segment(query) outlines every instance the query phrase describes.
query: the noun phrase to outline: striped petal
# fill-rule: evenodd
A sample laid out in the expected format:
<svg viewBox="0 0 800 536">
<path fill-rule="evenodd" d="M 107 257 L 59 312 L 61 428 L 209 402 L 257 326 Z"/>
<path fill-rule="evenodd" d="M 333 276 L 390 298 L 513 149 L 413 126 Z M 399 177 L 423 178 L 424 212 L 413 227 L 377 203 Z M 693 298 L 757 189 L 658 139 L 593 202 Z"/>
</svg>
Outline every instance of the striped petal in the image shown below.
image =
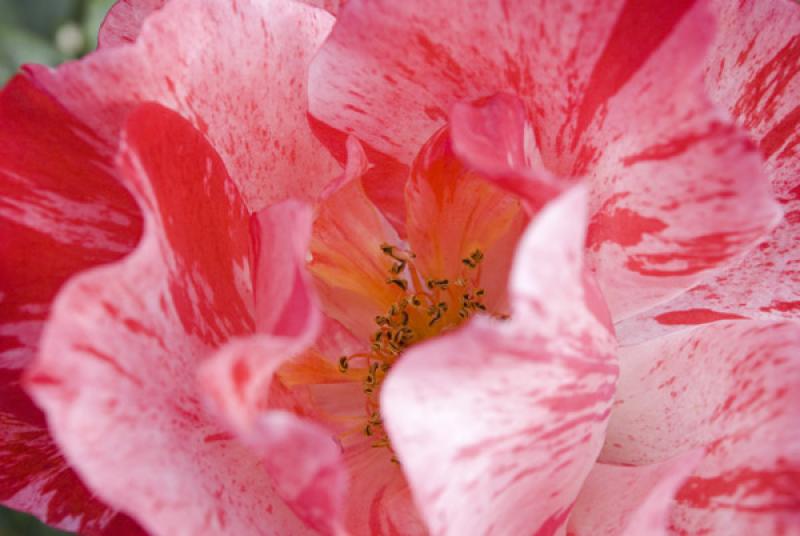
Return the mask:
<svg viewBox="0 0 800 536">
<path fill-rule="evenodd" d="M 22 389 L 20 376 L 38 351 L 40 334 L 52 302 L 62 284 L 76 273 L 120 258 L 134 247 L 141 232 L 141 218 L 132 198 L 116 180 L 108 159 L 109 147 L 99 150 L 92 145 L 92 135 L 81 121 L 61 108 L 25 76 L 17 76 L 0 93 L 0 216 L 0 406 L 1 434 L 0 443 L 0 499 L 6 505 L 35 514 L 49 524 L 87 534 L 115 533 L 136 534 L 138 530 L 130 520 L 101 504 L 83 484 L 68 465 L 48 433 L 44 417 Z"/>
<path fill-rule="evenodd" d="M 643 313 L 619 328 L 622 337 L 633 342 L 674 330 L 727 318 L 797 318 L 800 313 L 800 301 L 797 297 L 800 287 L 800 158 L 800 25 L 800 6 L 790 1 L 760 2 L 748 0 L 739 2 L 713 2 L 719 14 L 719 31 L 705 66 L 705 85 L 714 100 L 731 112 L 754 140 L 766 160 L 766 170 L 784 215 L 783 221 L 756 249 L 721 273 L 708 278 L 682 296 L 654 310 Z"/>
</svg>

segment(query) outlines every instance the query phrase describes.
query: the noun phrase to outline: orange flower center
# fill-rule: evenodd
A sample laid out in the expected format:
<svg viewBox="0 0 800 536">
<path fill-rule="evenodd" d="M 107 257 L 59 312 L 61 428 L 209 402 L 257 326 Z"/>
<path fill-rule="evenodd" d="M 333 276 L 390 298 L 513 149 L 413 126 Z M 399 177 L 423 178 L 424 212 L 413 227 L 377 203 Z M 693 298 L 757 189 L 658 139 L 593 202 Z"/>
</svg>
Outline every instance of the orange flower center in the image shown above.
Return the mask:
<svg viewBox="0 0 800 536">
<path fill-rule="evenodd" d="M 414 253 L 388 244 L 382 244 L 381 251 L 394 261 L 389 271 L 385 284 L 398 286 L 405 294 L 390 306 L 384 315 L 375 316 L 377 328 L 372 337 L 369 353 L 358 353 L 341 357 L 339 361 L 339 371 L 352 380 L 361 382 L 366 399 L 366 423 L 363 429 L 364 434 L 375 438 L 374 446 L 391 448 L 388 436 L 382 424 L 379 408 L 379 397 L 381 385 L 389 370 L 407 348 L 416 343 L 443 333 L 456 327 L 477 312 L 486 310 L 483 300 L 485 292 L 479 286 L 481 265 L 484 255 L 480 249 L 475 249 L 469 256 L 462 259 L 463 271 L 456 279 L 434 279 L 425 277 L 416 266 Z"/>
</svg>

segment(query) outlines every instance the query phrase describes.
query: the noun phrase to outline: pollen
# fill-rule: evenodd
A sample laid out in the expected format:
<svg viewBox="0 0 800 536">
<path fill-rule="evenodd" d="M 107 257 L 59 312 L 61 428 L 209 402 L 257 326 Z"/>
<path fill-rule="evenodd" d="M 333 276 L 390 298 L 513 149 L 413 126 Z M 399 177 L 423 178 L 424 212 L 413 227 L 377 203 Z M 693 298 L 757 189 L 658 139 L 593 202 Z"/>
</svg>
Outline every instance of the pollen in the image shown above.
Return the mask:
<svg viewBox="0 0 800 536">
<path fill-rule="evenodd" d="M 461 273 L 454 279 L 426 277 L 418 267 L 414 252 L 383 243 L 380 247 L 383 254 L 391 258 L 393 263 L 387 273 L 386 284 L 396 286 L 403 291 L 402 297 L 388 308 L 384 314 L 376 316 L 374 320 L 376 328 L 371 337 L 369 353 L 359 353 L 341 357 L 338 364 L 339 371 L 351 378 L 360 380 L 365 399 L 365 415 L 362 429 L 364 434 L 374 440 L 373 447 L 392 449 L 380 415 L 379 398 L 382 382 L 391 368 L 401 356 L 404 351 L 414 344 L 454 329 L 475 314 L 487 311 L 484 303 L 485 291 L 479 287 L 481 264 L 485 255 L 480 249 L 476 249 L 463 259 Z"/>
</svg>

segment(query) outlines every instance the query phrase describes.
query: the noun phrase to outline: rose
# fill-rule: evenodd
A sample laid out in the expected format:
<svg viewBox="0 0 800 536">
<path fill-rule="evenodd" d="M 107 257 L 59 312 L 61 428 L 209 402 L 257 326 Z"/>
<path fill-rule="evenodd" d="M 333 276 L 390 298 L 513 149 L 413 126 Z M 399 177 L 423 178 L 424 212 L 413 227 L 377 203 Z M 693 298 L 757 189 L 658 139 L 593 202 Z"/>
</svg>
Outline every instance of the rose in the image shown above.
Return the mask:
<svg viewBox="0 0 800 536">
<path fill-rule="evenodd" d="M 721 531 L 733 497 L 741 531 L 767 531 L 791 521 L 792 450 L 790 389 L 798 372 L 788 353 L 797 346 L 793 324 L 740 322 L 715 324 L 619 351 L 622 375 L 602 460 L 658 464 L 627 468 L 598 464 L 577 496 L 600 445 L 616 371 L 602 312 L 581 272 L 582 193 L 577 190 L 556 200 L 538 217 L 518 249 L 510 290 L 514 314 L 508 322 L 477 320 L 464 329 L 410 349 L 387 378 L 383 407 L 392 441 L 430 528 L 482 532 L 493 522 L 500 532 L 525 526 L 553 530 L 568 521 L 573 532 L 645 522 L 650 511 L 662 514 L 684 475 L 695 473 L 680 490 L 672 523 L 693 532 L 707 527 Z M 337 518 L 343 470 L 326 433 L 313 423 L 264 407 L 265 382 L 278 362 L 306 345 L 314 333 L 314 301 L 301 272 L 304 210 L 293 204 L 276 206 L 261 215 L 255 317 L 264 336 L 231 342 L 203 366 L 204 390 L 195 384 L 196 362 L 233 333 L 248 331 L 247 230 L 244 211 L 211 147 L 169 112 L 148 104 L 126 119 L 120 173 L 140 199 L 149 225 L 135 254 L 121 263 L 77 278 L 65 288 L 56 304 L 30 384 L 61 445 L 92 488 L 157 532 L 257 531 L 291 533 L 302 529 L 270 490 L 264 465 L 295 512 L 322 530 L 394 524 L 409 533 L 418 521 L 403 491 L 379 485 L 366 508 L 361 490 L 383 472 L 397 486 L 399 468 L 350 473 L 352 480 L 346 519 Z M 440 39 L 413 33 L 418 22 L 352 1 L 311 70 L 311 111 L 339 128 L 354 127 L 358 137 L 400 160 L 367 150 L 376 168 L 368 170 L 353 139 L 345 186 L 327 197 L 352 206 L 359 173 L 367 192 L 398 223 L 396 177 L 440 121 L 421 115 L 463 100 L 450 117 L 454 155 L 439 153 L 518 193 L 535 210 L 566 185 L 560 176 L 587 173 L 591 191 L 588 259 L 617 320 L 678 292 L 748 247 L 773 216 L 756 150 L 710 106 L 696 82 L 706 38 L 680 44 L 709 21 L 702 6 L 677 6 L 649 21 L 633 8 L 584 28 L 590 46 L 603 41 L 589 31 L 616 28 L 630 40 L 633 27 L 652 42 L 660 85 L 647 87 L 647 62 L 626 82 L 617 105 L 638 114 L 640 129 L 612 110 L 614 77 L 588 76 L 596 85 L 589 102 L 605 113 L 602 130 L 584 120 L 592 140 L 611 138 L 595 163 L 590 149 L 558 158 L 557 141 L 542 134 L 564 95 L 547 85 L 548 57 L 539 66 L 537 83 L 552 91 L 541 108 L 505 95 L 477 102 L 531 72 L 490 68 L 507 44 L 488 46 L 486 71 L 461 73 L 463 88 L 439 64 L 408 74 L 418 51 L 451 67 L 476 56 L 459 33 L 476 13 L 464 8 L 434 22 Z M 249 179 L 268 171 L 270 176 L 320 177 L 308 196 L 335 173 L 333 165 L 305 129 L 301 89 L 307 54 L 268 90 L 279 92 L 294 78 L 278 112 L 257 97 L 270 93 L 240 90 L 252 80 L 242 68 L 258 65 L 259 54 L 234 54 L 223 42 L 199 59 L 191 54 L 202 31 L 221 32 L 210 21 L 239 24 L 230 39 L 264 38 L 255 4 L 209 5 L 194 12 L 175 1 L 150 18 L 135 47 L 111 49 L 54 73 L 34 70 L 29 76 L 91 127 L 59 134 L 73 140 L 56 167 L 25 159 L 21 150 L 9 151 L 5 185 L 33 176 L 37 202 L 24 205 L 28 228 L 48 230 L 58 244 L 78 240 L 87 251 L 64 268 L 62 251 L 35 268 L 56 271 L 49 286 L 28 285 L 42 304 L 72 270 L 123 254 L 136 238 L 136 223 L 83 210 L 88 192 L 119 214 L 134 206 L 118 187 L 99 196 L 97 184 L 114 185 L 106 176 L 59 193 L 58 234 L 47 228 L 53 198 L 42 194 L 43 179 L 68 170 L 73 177 L 109 155 L 132 101 L 154 98 L 181 111 L 204 130 L 252 207 L 303 193 L 297 184 Z M 732 107 L 771 156 L 774 175 L 791 184 L 795 167 L 789 104 L 795 89 L 791 25 L 797 21 L 793 6 L 722 11 L 719 42 L 732 46 L 741 40 L 737 16 L 753 21 L 749 36 L 777 17 L 773 9 L 788 9 L 767 41 L 759 34 L 744 57 L 738 68 L 758 74 L 776 56 L 778 89 L 763 102 Z M 20 125 L 10 138 L 27 149 L 49 141 L 43 120 L 61 113 L 59 128 L 80 124 L 73 116 L 46 104 L 28 79 L 18 79 L 4 94 L 4 110 Z M 282 65 L 297 41 L 310 52 L 327 31 L 323 17 L 296 6 L 274 3 L 266 26 L 285 48 L 267 48 L 271 65 Z M 735 307 L 660 313 L 661 323 L 694 322 L 753 315 L 739 299 Z M 235 144 L 226 127 L 245 133 L 250 125 L 273 125 L 272 133 L 295 129 L 281 159 L 266 137 L 244 136 Z M 368 34 L 398 20 L 418 41 L 403 41 L 403 31 L 383 32 L 402 42 L 403 69 L 392 62 L 394 51 Z M 219 424 L 196 405 L 205 393 L 214 392 L 218 410 L 249 451 L 219 432 Z M 380 99 L 383 80 L 367 68 L 379 58 L 385 75 L 401 81 L 404 91 L 390 95 L 399 117 Z M 199 65 L 237 73 L 215 78 L 230 86 L 219 88 L 188 76 Z M 619 165 L 627 158 L 631 168 L 644 165 L 660 188 L 641 191 L 641 176 Z M 525 128 L 536 129 L 540 161 L 522 150 Z M 322 24 L 314 44 L 285 22 L 296 16 L 306 30 Z M 767 253 L 793 234 L 791 220 L 776 229 Z M 357 88 L 366 83 L 358 103 L 336 102 L 341 90 Z M 654 112 L 650 97 L 669 110 L 678 102 L 691 118 Z M 708 360 L 709 385 L 693 382 L 697 360 Z M 596 490 L 611 478 L 627 492 L 605 498 Z M 271 389 L 272 408 L 291 399 L 279 380 Z M 659 316 L 643 314 L 617 326 L 629 332 Z M 277 216 L 298 222 L 291 234 L 275 232 Z M 648 358 L 660 352 L 671 357 L 651 373 Z M 518 478 L 505 488 L 500 477 L 481 479 L 492 470 Z M 588 66 L 558 80 L 586 81 Z M 106 25 L 109 47 L 119 27 L 112 16 Z M 102 257 L 96 251 L 115 237 L 120 245 Z M 178 13 L 191 31 L 172 31 Z M 665 199 L 678 201 L 676 214 L 663 209 Z M 355 82 L 329 70 L 342 65 Z M 213 90 L 240 100 L 220 103 Z M 21 102 L 40 117 L 20 116 Z M 764 75 L 745 86 L 756 94 Z M 265 184 L 289 190 L 264 194 Z M 698 420 L 684 416 L 688 400 Z M 672 29 L 663 19 L 670 14 L 678 21 Z M 668 416 L 666 428 L 651 413 Z M 166 187 L 177 176 L 182 190 Z M 709 447 L 701 462 L 695 448 Z M 616 206 L 622 192 L 631 204 Z"/>
</svg>

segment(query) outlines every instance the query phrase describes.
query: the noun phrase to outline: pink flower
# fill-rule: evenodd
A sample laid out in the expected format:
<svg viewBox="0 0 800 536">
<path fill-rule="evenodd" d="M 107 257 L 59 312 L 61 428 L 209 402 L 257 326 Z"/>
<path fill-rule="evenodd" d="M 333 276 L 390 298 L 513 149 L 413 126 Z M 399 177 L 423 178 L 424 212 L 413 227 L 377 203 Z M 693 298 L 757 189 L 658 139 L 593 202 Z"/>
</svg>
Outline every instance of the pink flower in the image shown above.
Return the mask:
<svg viewBox="0 0 800 536">
<path fill-rule="evenodd" d="M 54 70 L 30 65 L 0 94 L 0 220 L 2 256 L 3 444 L 0 456 L 4 503 L 83 534 L 498 534 L 800 534 L 800 377 L 797 286 L 800 157 L 800 7 L 776 1 L 443 2 L 363 0 L 313 3 L 331 12 L 288 0 L 121 0 L 103 24 L 99 52 Z"/>
</svg>

